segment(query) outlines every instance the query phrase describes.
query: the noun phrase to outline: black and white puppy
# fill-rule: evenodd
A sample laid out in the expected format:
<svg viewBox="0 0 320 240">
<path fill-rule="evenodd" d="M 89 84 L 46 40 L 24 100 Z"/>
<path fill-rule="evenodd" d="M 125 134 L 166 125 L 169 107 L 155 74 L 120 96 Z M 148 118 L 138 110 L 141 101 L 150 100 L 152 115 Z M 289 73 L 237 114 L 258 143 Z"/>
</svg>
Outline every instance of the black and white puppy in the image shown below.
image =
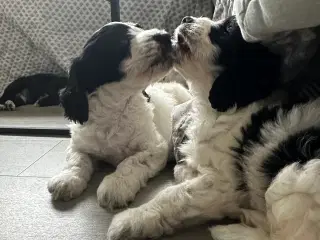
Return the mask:
<svg viewBox="0 0 320 240">
<path fill-rule="evenodd" d="M 137 192 L 146 184 L 147 180 L 156 175 L 166 164 L 168 153 L 168 147 L 171 131 L 171 111 L 174 106 L 189 99 L 189 92 L 181 85 L 173 83 L 155 83 L 166 75 L 173 65 L 171 36 L 163 30 L 154 29 L 144 30 L 134 24 L 128 23 L 109 23 L 96 32 L 85 45 L 80 56 L 75 59 L 71 67 L 67 87 L 61 94 L 61 101 L 65 112 L 65 116 L 76 123 L 70 124 L 71 139 L 67 155 L 67 165 L 63 171 L 49 181 L 48 189 L 54 199 L 68 200 L 77 197 L 85 190 L 93 172 L 92 157 L 96 157 L 116 166 L 116 171 L 104 178 L 97 191 L 98 201 L 101 206 L 111 209 L 125 206 L 134 199 Z"/>
<path fill-rule="evenodd" d="M 189 114 L 192 120 L 186 130 L 187 138 L 179 148 L 182 159 L 175 169 L 175 177 L 179 183 L 162 191 L 151 201 L 137 208 L 130 209 L 115 216 L 108 232 L 108 240 L 114 240 L 153 237 L 171 233 L 177 228 L 183 226 L 186 222 L 227 217 L 234 217 L 243 220 L 242 226 L 237 224 L 212 228 L 211 232 L 214 239 L 260 240 L 264 239 L 281 240 L 298 239 L 317 240 L 320 235 L 320 159 L 320 100 L 301 105 L 289 106 L 265 106 L 263 99 L 269 96 L 277 88 L 280 77 L 281 59 L 259 43 L 247 43 L 243 39 L 234 16 L 218 23 L 206 18 L 185 17 L 175 32 L 177 57 L 175 67 L 188 81 L 194 98 L 191 103 Z"/>
<path fill-rule="evenodd" d="M 66 87 L 67 81 L 67 77 L 54 74 L 41 74 L 43 73 L 33 75 L 20 77 L 15 80 L 6 87 L 0 99 L 0 111 L 12 111 L 21 106 L 33 104 L 40 107 L 55 106 L 60 104 L 59 97 L 59 93 L 62 89 Z"/>
</svg>

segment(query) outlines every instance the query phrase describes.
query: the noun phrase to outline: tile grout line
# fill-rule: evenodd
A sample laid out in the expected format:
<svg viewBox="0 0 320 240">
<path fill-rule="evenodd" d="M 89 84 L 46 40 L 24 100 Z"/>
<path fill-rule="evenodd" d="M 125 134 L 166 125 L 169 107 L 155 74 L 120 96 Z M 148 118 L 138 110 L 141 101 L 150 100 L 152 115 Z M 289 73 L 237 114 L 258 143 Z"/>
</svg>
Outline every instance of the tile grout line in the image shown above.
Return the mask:
<svg viewBox="0 0 320 240">
<path fill-rule="evenodd" d="M 2 177 L 6 177 L 21 178 L 35 178 L 44 179 L 48 179 L 51 177 L 39 176 L 26 176 L 12 175 L 0 175 L 0 179 Z"/>
<path fill-rule="evenodd" d="M 43 154 L 37 159 L 23 170 L 23 171 L 19 173 L 16 177 L 21 177 L 20 175 L 24 172 L 34 164 L 37 162 L 48 153 L 63 141 L 64 140 L 61 140 L 50 149 Z"/>
</svg>

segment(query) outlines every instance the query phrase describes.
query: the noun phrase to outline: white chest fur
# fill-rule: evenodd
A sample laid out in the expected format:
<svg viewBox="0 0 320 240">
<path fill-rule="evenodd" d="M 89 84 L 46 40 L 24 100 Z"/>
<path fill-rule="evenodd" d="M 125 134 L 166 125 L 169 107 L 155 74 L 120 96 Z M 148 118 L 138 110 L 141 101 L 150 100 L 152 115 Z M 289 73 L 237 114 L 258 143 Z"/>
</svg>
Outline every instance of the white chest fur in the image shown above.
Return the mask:
<svg viewBox="0 0 320 240">
<path fill-rule="evenodd" d="M 242 110 L 230 110 L 229 112 L 221 114 L 214 111 L 208 103 L 194 101 L 192 108 L 192 116 L 193 122 L 187 131 L 188 140 L 181 148 L 181 153 L 186 156 L 185 160 L 188 166 L 194 169 L 200 174 L 212 173 L 215 176 L 222 181 L 230 181 L 235 187 L 238 182 L 235 177 L 235 166 L 234 153 L 232 150 L 233 147 L 238 147 L 238 143 L 237 139 L 242 139 L 241 128 L 250 121 L 251 114 L 259 108 L 256 104 Z"/>
<path fill-rule="evenodd" d="M 110 163 L 115 165 L 125 158 L 140 150 L 144 149 L 149 142 L 154 142 L 157 136 L 153 120 L 153 115 L 151 107 L 148 104 L 142 94 L 138 94 L 120 102 L 114 102 L 102 100 L 99 96 L 92 96 L 90 100 L 90 108 L 89 121 L 83 125 L 76 124 L 71 126 L 72 139 L 73 143 L 79 150 L 105 159 Z"/>
<path fill-rule="evenodd" d="M 123 90 L 116 85 L 117 89 L 110 90 L 110 86 L 106 89 L 100 89 L 94 95 L 90 96 L 89 107 L 90 111 L 89 116 L 89 121 L 83 125 L 76 124 L 72 124 L 70 128 L 72 136 L 72 146 L 76 147 L 79 151 L 87 153 L 104 159 L 110 163 L 116 165 L 125 158 L 151 146 L 155 146 L 164 141 L 168 144 L 171 134 L 171 113 L 175 105 L 182 103 L 190 99 L 190 95 L 187 90 L 179 84 L 173 83 L 157 83 L 148 87 L 146 91 L 151 97 L 150 103 L 138 90 L 136 94 L 126 98 L 128 89 Z"/>
</svg>

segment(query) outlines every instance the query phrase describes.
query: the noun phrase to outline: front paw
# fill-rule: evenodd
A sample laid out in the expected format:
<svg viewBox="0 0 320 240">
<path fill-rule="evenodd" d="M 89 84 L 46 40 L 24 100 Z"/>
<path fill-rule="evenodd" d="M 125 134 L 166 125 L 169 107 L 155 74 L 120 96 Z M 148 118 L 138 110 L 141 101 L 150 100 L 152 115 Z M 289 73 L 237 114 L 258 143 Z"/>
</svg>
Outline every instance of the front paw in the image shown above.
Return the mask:
<svg viewBox="0 0 320 240">
<path fill-rule="evenodd" d="M 50 179 L 48 183 L 48 190 L 52 195 L 53 200 L 62 200 L 67 201 L 74 198 L 78 197 L 86 188 L 87 186 L 87 182 L 83 179 L 70 172 L 61 172 L 60 174 Z"/>
<path fill-rule="evenodd" d="M 144 211 L 139 208 L 135 208 L 133 209 L 129 209 L 118 214 L 114 217 L 108 230 L 107 236 L 107 240 L 121 240 L 147 238 L 155 238 L 159 237 L 164 234 L 164 228 L 161 226 L 160 215 L 155 213 L 154 211 Z"/>
<path fill-rule="evenodd" d="M 126 182 L 126 179 L 121 178 L 117 178 L 112 175 L 110 175 L 105 177 L 99 186 L 97 192 L 97 197 L 99 205 L 111 211 L 115 209 L 123 208 L 128 206 L 129 203 L 133 201 L 135 197 L 135 193 L 132 188 L 132 183 Z"/>
<path fill-rule="evenodd" d="M 8 99 L 5 103 L 5 106 L 6 110 L 10 111 L 14 111 L 16 108 L 15 103 L 13 101 L 9 100 Z"/>
</svg>

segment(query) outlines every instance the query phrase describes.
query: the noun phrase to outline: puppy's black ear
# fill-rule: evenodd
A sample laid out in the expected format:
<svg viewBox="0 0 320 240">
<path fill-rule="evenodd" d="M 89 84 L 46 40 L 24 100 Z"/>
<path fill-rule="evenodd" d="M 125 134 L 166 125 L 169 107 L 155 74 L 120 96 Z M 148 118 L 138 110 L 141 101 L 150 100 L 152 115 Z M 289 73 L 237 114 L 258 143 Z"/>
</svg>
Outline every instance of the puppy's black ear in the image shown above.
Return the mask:
<svg viewBox="0 0 320 240">
<path fill-rule="evenodd" d="M 218 76 L 213 85 L 209 93 L 209 99 L 212 108 L 221 112 L 224 112 L 233 107 L 237 105 L 238 106 L 237 100 L 236 99 L 235 92 L 233 88 L 236 87 L 234 83 L 235 81 L 230 74 L 226 73 L 222 73 L 222 74 Z"/>
<path fill-rule="evenodd" d="M 70 70 L 68 82 L 67 87 L 60 92 L 60 101 L 62 106 L 64 110 L 65 117 L 74 122 L 82 124 L 88 120 L 89 116 L 89 106 L 87 93 L 80 84 L 77 75 L 77 60 L 72 65 Z"/>
<path fill-rule="evenodd" d="M 223 112 L 235 106 L 239 108 L 245 107 L 253 102 L 261 100 L 269 96 L 280 85 L 281 63 L 281 57 L 272 53 L 265 47 L 258 43 L 246 43 L 241 46 L 241 50 L 223 57 L 229 59 L 223 63 L 224 70 L 221 73 L 215 80 L 210 91 L 209 98 L 212 108 L 217 110 Z"/>
<path fill-rule="evenodd" d="M 64 113 L 65 117 L 74 122 L 82 124 L 87 121 L 88 121 L 89 113 L 88 98 L 86 92 L 80 90 L 74 87 L 68 87 L 66 88 L 60 92 L 60 101 L 64 109 Z"/>
</svg>

